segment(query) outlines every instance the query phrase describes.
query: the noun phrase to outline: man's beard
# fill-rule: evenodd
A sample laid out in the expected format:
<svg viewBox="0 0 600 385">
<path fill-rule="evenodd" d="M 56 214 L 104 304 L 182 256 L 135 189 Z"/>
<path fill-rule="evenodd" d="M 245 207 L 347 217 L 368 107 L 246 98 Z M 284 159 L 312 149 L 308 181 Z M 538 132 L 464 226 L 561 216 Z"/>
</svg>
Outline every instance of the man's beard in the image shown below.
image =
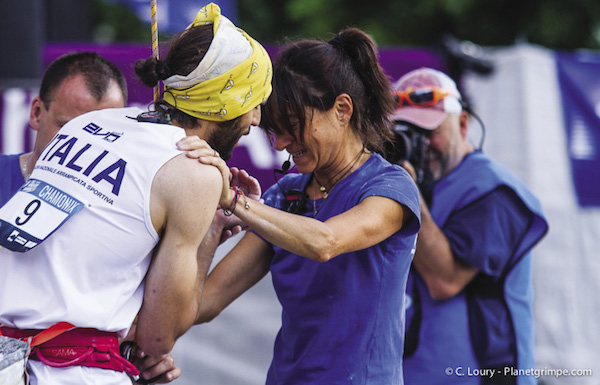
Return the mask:
<svg viewBox="0 0 600 385">
<path fill-rule="evenodd" d="M 430 149 L 427 153 L 425 170 L 429 172 L 430 176 L 433 180 L 435 182 L 439 181 L 447 172 L 448 162 L 446 156 L 440 152 Z"/>
<path fill-rule="evenodd" d="M 237 124 L 233 127 L 221 128 L 220 127 L 212 133 L 211 137 L 207 141 L 210 146 L 219 153 L 220 157 L 227 162 L 232 156 L 233 151 L 237 144 L 241 136 L 240 134 L 241 130 L 239 124 Z"/>
</svg>

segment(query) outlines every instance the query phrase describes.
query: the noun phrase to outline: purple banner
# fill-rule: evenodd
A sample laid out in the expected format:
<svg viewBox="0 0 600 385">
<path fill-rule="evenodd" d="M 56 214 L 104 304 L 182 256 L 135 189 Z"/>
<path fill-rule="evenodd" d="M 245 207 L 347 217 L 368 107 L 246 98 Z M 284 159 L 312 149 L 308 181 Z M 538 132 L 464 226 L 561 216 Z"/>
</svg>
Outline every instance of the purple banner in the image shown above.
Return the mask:
<svg viewBox="0 0 600 385">
<path fill-rule="evenodd" d="M 589 54 L 568 54 L 558 53 L 556 57 L 558 75 L 562 98 L 564 122 L 567 135 L 568 154 L 570 159 L 574 185 L 579 204 L 583 206 L 600 206 L 600 76 L 600 56 Z"/>
<path fill-rule="evenodd" d="M 94 51 L 105 57 L 119 67 L 127 79 L 129 97 L 128 104 L 146 108 L 152 100 L 152 90 L 143 86 L 136 76 L 134 70 L 135 61 L 145 59 L 151 55 L 150 45 L 113 44 L 109 45 L 85 44 L 52 44 L 45 47 L 44 55 L 44 69 L 58 57 L 66 53 L 78 51 Z M 16 89 L 0 90 L 0 151 L 4 153 L 16 153 L 32 149 L 35 132 L 29 128 L 28 122 L 31 99 L 37 94 L 38 89 Z M 278 152 L 271 148 L 269 141 L 260 129 L 254 128 L 249 135 L 241 139 L 229 164 L 246 170 L 259 179 L 264 190 L 274 183 L 273 169 L 281 167 L 288 155 L 284 152 Z M 442 70 L 441 58 L 428 50 L 381 48 L 379 55 L 382 66 L 393 82 L 403 74 L 413 69 L 426 66 Z M 275 56 L 277 50 L 277 46 L 266 46 L 268 53 Z"/>
</svg>

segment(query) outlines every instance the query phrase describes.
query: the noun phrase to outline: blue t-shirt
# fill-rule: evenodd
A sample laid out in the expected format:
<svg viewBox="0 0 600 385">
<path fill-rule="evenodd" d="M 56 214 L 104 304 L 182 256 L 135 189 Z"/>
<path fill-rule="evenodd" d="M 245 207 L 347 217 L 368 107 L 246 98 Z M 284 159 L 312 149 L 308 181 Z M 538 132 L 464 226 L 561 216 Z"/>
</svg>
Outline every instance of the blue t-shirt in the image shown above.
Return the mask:
<svg viewBox="0 0 600 385">
<path fill-rule="evenodd" d="M 0 207 L 4 205 L 17 191 L 25 182 L 22 174 L 19 160 L 20 154 L 8 155 L 0 154 L 0 170 L 3 170 L 3 175 L 2 180 L 0 183 Z"/>
<path fill-rule="evenodd" d="M 369 196 L 383 196 L 394 200 L 408 208 L 412 216 L 405 227 L 384 241 L 366 249 L 340 255 L 325 263 L 320 263 L 294 254 L 275 246 L 271 269 L 274 288 L 283 308 L 281 328 L 276 338 L 273 358 L 266 384 L 321 384 L 325 385 L 346 384 L 402 384 L 402 363 L 404 320 L 404 295 L 407 276 L 414 252 L 416 234 L 420 227 L 420 208 L 418 190 L 406 171 L 385 161 L 380 155 L 373 154 L 361 167 L 338 183 L 329 194 L 328 198 L 305 202 L 306 216 L 312 216 L 317 207 L 316 219 L 323 221 L 349 210 Z M 289 174 L 264 194 L 265 203 L 274 207 L 284 208 L 286 198 L 282 191 L 304 191 L 311 175 Z"/>
<path fill-rule="evenodd" d="M 413 305 L 407 310 L 407 353 L 405 357 L 405 384 L 442 385 L 458 381 L 462 384 L 486 384 L 489 378 L 499 384 L 535 384 L 535 377 L 505 377 L 503 368 L 534 369 L 535 363 L 533 357 L 533 332 L 530 248 L 545 234 L 547 227 L 539 203 L 529 190 L 507 170 L 478 151 L 466 157 L 461 164 L 435 186 L 431 210 L 432 216 L 447 238 L 456 257 L 479 269 L 479 273 L 462 292 L 449 299 L 438 301 L 432 299 L 423 280 L 413 268 L 408 283 L 408 291 Z M 494 369 L 493 376 L 481 374 L 480 369 Z"/>
</svg>

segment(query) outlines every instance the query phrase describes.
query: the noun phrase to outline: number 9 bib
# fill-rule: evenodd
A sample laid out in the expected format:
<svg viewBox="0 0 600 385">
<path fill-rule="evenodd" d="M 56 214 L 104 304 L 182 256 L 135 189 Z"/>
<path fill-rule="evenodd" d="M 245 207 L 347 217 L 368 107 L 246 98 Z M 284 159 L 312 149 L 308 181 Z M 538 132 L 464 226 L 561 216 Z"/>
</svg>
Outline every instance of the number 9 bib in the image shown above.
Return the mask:
<svg viewBox="0 0 600 385">
<path fill-rule="evenodd" d="M 0 245 L 12 251 L 23 252 L 30 250 L 42 242 L 83 207 L 83 203 L 55 187 L 37 179 L 29 179 L 18 191 L 0 210 Z"/>
</svg>

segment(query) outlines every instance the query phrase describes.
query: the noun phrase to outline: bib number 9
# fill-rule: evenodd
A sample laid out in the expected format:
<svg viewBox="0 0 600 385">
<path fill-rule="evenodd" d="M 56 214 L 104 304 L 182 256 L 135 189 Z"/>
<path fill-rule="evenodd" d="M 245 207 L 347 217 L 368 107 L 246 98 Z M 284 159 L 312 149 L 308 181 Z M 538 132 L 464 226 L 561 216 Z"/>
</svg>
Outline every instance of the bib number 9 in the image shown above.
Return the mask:
<svg viewBox="0 0 600 385">
<path fill-rule="evenodd" d="M 20 226 L 26 224 L 31 218 L 39 209 L 41 205 L 41 201 L 37 199 L 35 199 L 29 203 L 25 208 L 24 210 L 24 214 L 26 215 L 24 219 L 21 219 L 21 217 L 17 217 L 15 221 L 16 224 Z"/>
<path fill-rule="evenodd" d="M 24 252 L 30 250 L 42 242 L 83 207 L 83 203 L 53 186 L 39 180 L 31 179 L 0 209 L 0 245 L 13 251 Z"/>
</svg>

